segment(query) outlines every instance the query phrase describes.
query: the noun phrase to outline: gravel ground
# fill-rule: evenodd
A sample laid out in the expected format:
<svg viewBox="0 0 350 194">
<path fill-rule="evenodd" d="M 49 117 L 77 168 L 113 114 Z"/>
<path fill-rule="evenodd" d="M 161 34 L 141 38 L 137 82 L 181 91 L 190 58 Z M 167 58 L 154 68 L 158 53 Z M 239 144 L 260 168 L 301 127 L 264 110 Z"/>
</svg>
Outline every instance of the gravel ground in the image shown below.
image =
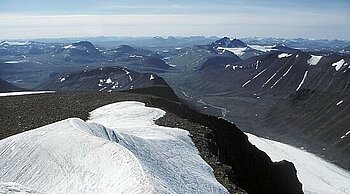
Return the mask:
<svg viewBox="0 0 350 194">
<path fill-rule="evenodd" d="M 111 103 L 123 101 L 138 101 L 143 102 L 149 105 L 156 97 L 148 95 L 134 94 L 122 92 L 118 93 L 110 93 L 87 92 L 83 93 L 65 93 L 45 94 L 18 96 L 0 97 L 0 140 L 13 135 L 58 121 L 68 118 L 77 117 L 87 121 L 89 112 L 97 108 Z M 189 131 L 192 139 L 200 153 L 201 157 L 214 169 L 214 173 L 218 181 L 222 184 L 232 193 L 245 193 L 242 189 L 238 188 L 229 178 L 228 174 L 230 167 L 221 163 L 217 157 L 209 151 L 209 148 L 211 129 L 201 125 L 179 117 L 177 115 L 168 112 L 165 116 L 157 120 L 157 124 L 161 125 L 181 128 Z"/>
</svg>

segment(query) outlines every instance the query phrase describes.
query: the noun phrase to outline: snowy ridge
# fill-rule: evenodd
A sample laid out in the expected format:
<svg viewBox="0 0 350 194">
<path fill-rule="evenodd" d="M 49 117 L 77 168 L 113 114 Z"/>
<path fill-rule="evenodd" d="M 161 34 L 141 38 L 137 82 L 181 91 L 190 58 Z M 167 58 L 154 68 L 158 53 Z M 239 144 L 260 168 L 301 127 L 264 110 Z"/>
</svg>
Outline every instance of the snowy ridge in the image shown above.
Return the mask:
<svg viewBox="0 0 350 194">
<path fill-rule="evenodd" d="M 121 102 L 102 107 L 91 112 L 91 120 L 86 122 L 77 118 L 68 119 L 3 139 L 0 143 L 0 193 L 4 191 L 1 183 L 15 183 L 39 192 L 48 193 L 208 193 L 229 193 L 215 178 L 211 167 L 199 156 L 198 151 L 189 137 L 189 133 L 181 129 L 157 126 L 153 121 L 163 116 L 165 112 L 156 108 L 145 107 L 144 103 L 136 102 Z"/>
<path fill-rule="evenodd" d="M 297 170 L 297 174 L 300 181 L 303 185 L 303 191 L 307 194 L 323 194 L 327 193 L 338 194 L 346 194 L 350 193 L 350 183 L 349 185 L 350 173 L 342 169 L 337 166 L 326 161 L 312 154 L 289 145 L 274 141 L 258 137 L 252 134 L 246 133 L 248 137 L 250 142 L 258 148 L 268 154 L 272 161 L 276 161 L 287 160 L 293 163 Z"/>
</svg>

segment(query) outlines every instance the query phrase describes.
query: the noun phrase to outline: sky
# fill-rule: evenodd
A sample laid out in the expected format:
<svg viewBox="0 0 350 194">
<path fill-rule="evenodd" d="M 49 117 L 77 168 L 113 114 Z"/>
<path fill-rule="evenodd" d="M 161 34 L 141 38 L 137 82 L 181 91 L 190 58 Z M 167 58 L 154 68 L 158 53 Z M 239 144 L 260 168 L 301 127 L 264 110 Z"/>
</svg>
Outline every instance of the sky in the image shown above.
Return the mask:
<svg viewBox="0 0 350 194">
<path fill-rule="evenodd" d="M 194 35 L 213 36 L 250 37 L 312 38 L 339 39 L 350 40 L 350 0 L 218 0 L 125 0 L 121 1 L 117 0 L 0 0 L 0 39 L 52 38 L 65 37 L 98 36 L 119 36 L 138 37 L 161 36 L 190 36 Z"/>
</svg>

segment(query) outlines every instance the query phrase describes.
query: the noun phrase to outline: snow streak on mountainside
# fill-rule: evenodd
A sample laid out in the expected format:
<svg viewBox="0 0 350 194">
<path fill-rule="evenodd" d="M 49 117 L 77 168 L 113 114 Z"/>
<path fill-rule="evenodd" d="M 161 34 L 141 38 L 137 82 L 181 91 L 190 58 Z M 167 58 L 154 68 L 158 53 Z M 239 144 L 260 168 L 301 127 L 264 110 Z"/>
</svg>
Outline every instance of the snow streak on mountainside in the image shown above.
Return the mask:
<svg viewBox="0 0 350 194">
<path fill-rule="evenodd" d="M 0 93 L 0 97 L 7 96 L 14 96 L 23 95 L 38 94 L 50 93 L 54 93 L 54 91 L 27 91 L 25 92 L 8 92 Z"/>
<path fill-rule="evenodd" d="M 350 187 L 349 183 L 350 177 L 350 173 L 310 153 L 282 143 L 258 137 L 252 134 L 246 133 L 248 137 L 250 142 L 258 148 L 268 154 L 272 161 L 276 161 L 287 160 L 293 163 L 297 169 L 297 173 L 298 177 L 303 185 L 303 189 L 306 194 L 322 194 L 326 193 L 339 194 L 345 194 L 350 193 Z"/>
<path fill-rule="evenodd" d="M 99 108 L 91 113 L 91 121 L 86 122 L 77 118 L 71 118 L 29 131 L 4 139 L 0 141 L 0 193 L 7 191 L 8 187 L 15 186 L 20 191 L 33 190 L 46 193 L 229 193 L 222 185 L 216 181 L 211 168 L 200 156 L 187 131 L 181 129 L 157 126 L 153 121 L 163 116 L 165 112 L 159 109 L 146 107 L 143 103 L 135 102 L 120 102 Z"/>
</svg>

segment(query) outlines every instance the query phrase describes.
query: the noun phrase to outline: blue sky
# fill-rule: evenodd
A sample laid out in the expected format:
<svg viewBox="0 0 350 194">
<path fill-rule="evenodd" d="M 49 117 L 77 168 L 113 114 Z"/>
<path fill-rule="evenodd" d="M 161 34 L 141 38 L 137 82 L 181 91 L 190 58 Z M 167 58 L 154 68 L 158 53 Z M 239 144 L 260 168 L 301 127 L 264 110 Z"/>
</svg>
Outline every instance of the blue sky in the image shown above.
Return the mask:
<svg viewBox="0 0 350 194">
<path fill-rule="evenodd" d="M 113 36 L 164 36 L 173 35 L 178 36 L 201 35 L 209 36 L 214 35 L 221 36 L 242 37 L 253 36 L 295 38 L 299 37 L 310 38 L 350 39 L 350 0 L 296 0 L 292 1 L 282 0 L 200 0 L 150 0 L 146 1 L 138 0 L 119 1 L 113 0 L 0 0 L 0 39 L 13 38 L 71 37 L 108 35 Z"/>
</svg>

